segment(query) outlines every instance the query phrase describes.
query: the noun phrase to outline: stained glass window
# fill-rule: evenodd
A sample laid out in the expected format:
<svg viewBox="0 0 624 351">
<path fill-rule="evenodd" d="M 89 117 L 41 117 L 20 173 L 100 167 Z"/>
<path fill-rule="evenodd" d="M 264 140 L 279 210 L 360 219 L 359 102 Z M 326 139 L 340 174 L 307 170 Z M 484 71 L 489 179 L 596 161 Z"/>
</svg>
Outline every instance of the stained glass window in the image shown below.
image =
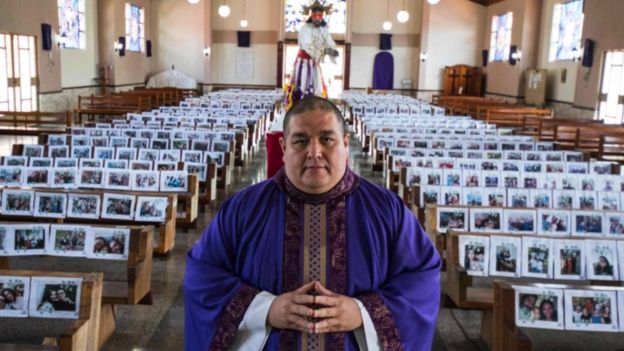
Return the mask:
<svg viewBox="0 0 624 351">
<path fill-rule="evenodd" d="M 144 50 L 145 35 L 144 26 L 144 9 L 134 4 L 126 3 L 125 12 L 126 40 L 126 50 L 136 52 L 143 52 Z"/>
<path fill-rule="evenodd" d="M 59 24 L 60 27 L 59 32 L 61 37 L 64 38 L 60 43 L 62 48 L 86 49 L 85 22 L 85 0 L 58 0 Z"/>
<path fill-rule="evenodd" d="M 285 32 L 297 32 L 308 16 L 302 13 L 302 7 L 311 5 L 313 1 L 307 0 L 285 0 L 285 7 L 284 11 L 285 17 Z M 328 24 L 330 33 L 344 34 L 346 31 L 346 0 L 325 0 L 325 5 L 333 4 L 333 11 L 325 17 L 325 20 Z"/>
<path fill-rule="evenodd" d="M 491 34 L 490 53 L 489 61 L 504 61 L 508 60 L 511 41 L 511 35 L 513 19 L 512 11 L 498 16 L 494 16 L 492 20 Z"/>
<path fill-rule="evenodd" d="M 554 5 L 552 31 L 551 36 L 549 56 L 549 61 L 562 60 L 572 60 L 580 53 L 581 39 L 584 15 L 583 14 L 583 0 L 576 0 L 561 4 Z"/>
</svg>

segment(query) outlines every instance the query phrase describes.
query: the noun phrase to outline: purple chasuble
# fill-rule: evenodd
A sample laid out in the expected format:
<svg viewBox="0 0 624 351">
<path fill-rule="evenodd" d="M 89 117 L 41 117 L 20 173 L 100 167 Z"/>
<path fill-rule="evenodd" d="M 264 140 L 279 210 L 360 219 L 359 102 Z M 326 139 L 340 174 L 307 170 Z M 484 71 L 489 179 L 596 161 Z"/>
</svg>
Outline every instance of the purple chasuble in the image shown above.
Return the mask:
<svg viewBox="0 0 624 351">
<path fill-rule="evenodd" d="M 275 177 L 242 190 L 226 201 L 200 239 L 188 254 L 184 285 L 185 305 L 185 350 L 228 350 L 249 305 L 258 292 L 267 291 L 275 295 L 294 290 L 310 280 L 319 280 L 332 291 L 360 299 L 370 315 L 383 350 L 430 350 L 438 311 L 440 288 L 439 282 L 440 258 L 418 222 L 396 195 L 359 177 L 348 170 L 340 183 L 326 194 L 312 195 L 301 192 L 288 181 L 282 168 Z M 299 332 L 272 328 L 264 350 L 359 350 L 353 333 L 330 333 L 310 338 Z"/>
</svg>

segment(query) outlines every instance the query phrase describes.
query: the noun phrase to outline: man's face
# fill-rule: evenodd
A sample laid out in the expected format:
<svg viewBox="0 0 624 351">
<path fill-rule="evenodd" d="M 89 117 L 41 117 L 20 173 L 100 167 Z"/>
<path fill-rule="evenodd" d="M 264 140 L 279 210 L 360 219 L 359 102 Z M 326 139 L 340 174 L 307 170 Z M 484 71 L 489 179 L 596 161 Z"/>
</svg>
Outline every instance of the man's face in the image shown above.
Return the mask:
<svg viewBox="0 0 624 351">
<path fill-rule="evenodd" d="M 349 135 L 343 134 L 342 129 L 333 111 L 316 110 L 305 112 L 294 116 L 290 119 L 284 138 L 279 140 L 284 154 L 283 159 L 288 179 L 301 191 L 312 194 L 321 194 L 330 190 L 338 183 L 345 173 L 347 163 Z"/>
<path fill-rule="evenodd" d="M 313 11 L 311 15 L 312 21 L 316 22 L 320 22 L 322 21 L 324 16 L 322 11 Z"/>
</svg>

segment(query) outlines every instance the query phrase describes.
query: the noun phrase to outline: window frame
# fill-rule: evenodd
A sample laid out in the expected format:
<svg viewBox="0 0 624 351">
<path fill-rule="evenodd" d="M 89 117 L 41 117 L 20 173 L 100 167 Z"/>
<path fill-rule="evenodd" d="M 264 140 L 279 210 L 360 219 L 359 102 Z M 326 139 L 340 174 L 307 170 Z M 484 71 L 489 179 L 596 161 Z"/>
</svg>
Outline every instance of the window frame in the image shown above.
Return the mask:
<svg viewBox="0 0 624 351">
<path fill-rule="evenodd" d="M 555 4 L 553 8 L 553 12 L 551 30 L 551 34 L 549 42 L 548 62 L 563 61 L 572 61 L 576 59 L 576 55 L 580 54 L 582 43 L 582 35 L 584 23 L 584 15 L 583 11 L 584 5 L 584 0 L 571 0 Z M 580 15 L 580 19 L 576 19 L 580 22 L 580 28 L 578 34 L 578 38 L 574 38 L 575 43 L 570 46 L 572 47 L 567 57 L 560 58 L 557 54 L 559 43 L 565 39 L 560 36 L 561 32 L 560 29 L 562 22 L 563 15 L 566 11 L 565 6 L 576 6 L 575 3 L 580 3 L 580 7 L 581 11 Z M 577 25 L 576 21 L 574 23 L 570 22 L 563 24 L 565 27 L 564 32 Z M 577 53 L 573 55 L 575 47 Z"/>
<path fill-rule="evenodd" d="M 78 4 L 77 14 L 78 14 L 78 47 L 68 46 L 68 42 L 63 43 L 59 43 L 59 46 L 64 49 L 85 50 L 87 49 L 86 36 L 86 7 L 85 0 L 77 0 Z M 60 15 L 63 13 L 63 0 L 57 0 L 57 4 L 59 23 L 59 35 L 63 35 L 63 30 L 62 25 L 64 16 Z"/>
<path fill-rule="evenodd" d="M 136 53 L 140 53 L 145 52 L 145 9 L 138 5 L 134 4 L 130 2 L 126 2 L 124 11 L 125 21 L 125 39 L 126 37 L 125 51 L 130 52 Z M 139 18 L 136 24 L 139 30 L 138 37 L 139 46 L 138 50 L 131 48 L 132 29 L 133 21 L 132 13 L 133 8 L 137 8 L 139 12 Z"/>
<path fill-rule="evenodd" d="M 490 29 L 491 30 L 490 41 L 490 47 L 488 62 L 507 62 L 509 59 L 509 55 L 511 44 L 511 36 L 513 28 L 513 12 L 510 11 L 505 13 L 498 15 L 493 16 Z M 495 57 L 500 30 L 499 31 L 498 25 L 501 21 L 501 18 L 505 16 L 509 16 L 509 20 L 505 22 L 507 26 L 504 31 L 505 38 L 505 42 L 503 50 L 504 54 L 503 57 L 498 59 Z"/>
</svg>

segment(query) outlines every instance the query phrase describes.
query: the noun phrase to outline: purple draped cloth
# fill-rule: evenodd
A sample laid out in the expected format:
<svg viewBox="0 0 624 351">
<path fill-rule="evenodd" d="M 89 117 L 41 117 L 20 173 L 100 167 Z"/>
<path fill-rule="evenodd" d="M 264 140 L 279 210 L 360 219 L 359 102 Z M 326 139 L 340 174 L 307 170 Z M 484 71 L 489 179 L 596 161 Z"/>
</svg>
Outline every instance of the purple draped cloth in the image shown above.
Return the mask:
<svg viewBox="0 0 624 351">
<path fill-rule="evenodd" d="M 288 181 L 282 168 L 275 177 L 242 190 L 226 201 L 200 239 L 188 254 L 184 285 L 185 307 L 185 350 L 228 350 L 248 307 L 257 293 L 265 290 L 277 296 L 303 284 L 300 230 L 303 222 L 298 220 L 304 204 L 327 204 L 328 249 L 327 286 L 336 292 L 360 299 L 370 315 L 384 350 L 430 350 L 434 333 L 440 295 L 440 258 L 419 223 L 396 195 L 367 181 L 348 170 L 337 186 L 326 194 L 312 195 L 300 192 Z M 295 350 L 300 348 L 301 333 L 272 328 L 264 350 Z M 325 339 L 325 350 L 359 350 L 353 333 L 328 333 Z"/>
<path fill-rule="evenodd" d="M 375 57 L 374 63 L 373 78 L 373 89 L 386 89 L 388 90 L 393 89 L 394 67 L 394 63 L 392 54 L 385 51 L 383 51 L 378 53 Z"/>
</svg>

